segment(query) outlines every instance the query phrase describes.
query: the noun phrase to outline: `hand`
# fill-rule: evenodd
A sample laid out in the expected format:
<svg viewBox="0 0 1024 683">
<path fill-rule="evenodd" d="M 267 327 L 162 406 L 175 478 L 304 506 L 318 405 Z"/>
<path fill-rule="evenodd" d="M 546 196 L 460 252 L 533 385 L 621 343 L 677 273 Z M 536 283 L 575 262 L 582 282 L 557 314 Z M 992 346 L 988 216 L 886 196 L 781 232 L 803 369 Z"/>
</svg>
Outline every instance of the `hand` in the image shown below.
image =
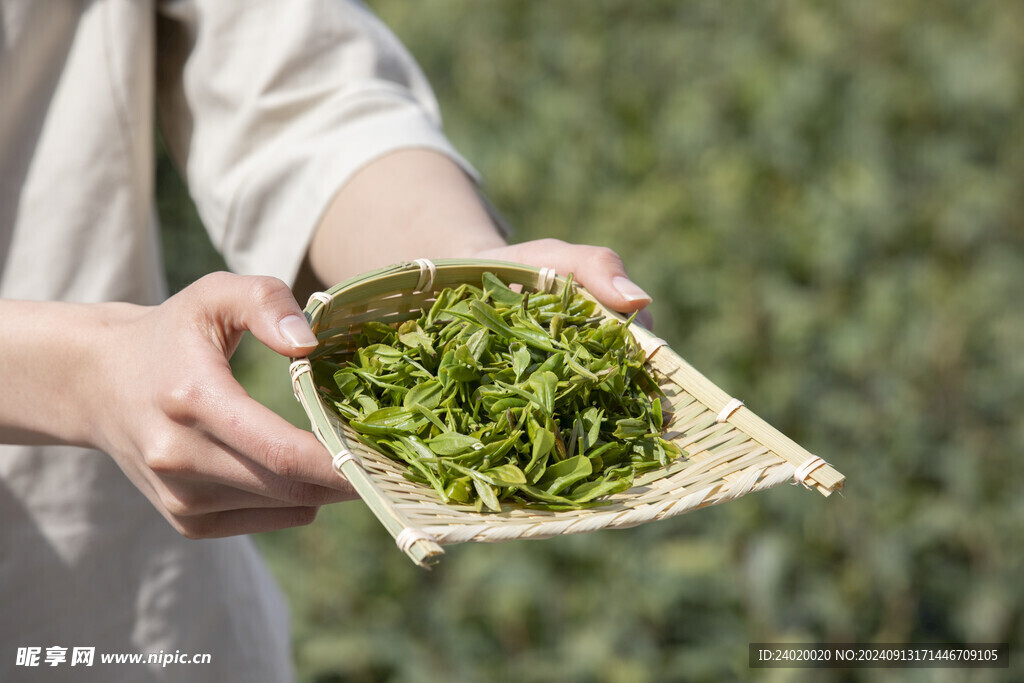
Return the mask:
<svg viewBox="0 0 1024 683">
<path fill-rule="evenodd" d="M 569 273 L 604 305 L 616 311 L 627 314 L 640 310 L 636 321 L 649 330 L 653 328 L 653 317 L 645 308 L 651 301 L 651 297 L 627 277 L 621 258 L 612 250 L 602 247 L 572 244 L 556 239 L 541 239 L 476 252 L 473 257 L 517 262 L 540 267 L 554 268 L 558 274 L 564 276 Z"/>
<path fill-rule="evenodd" d="M 233 376 L 228 361 L 246 329 L 267 346 L 285 356 L 305 356 L 317 343 L 289 289 L 278 279 L 217 273 L 205 277 L 157 307 L 117 306 L 106 325 L 111 337 L 106 347 L 117 352 L 101 363 L 101 396 L 92 404 L 92 444 L 112 455 L 124 472 L 180 534 L 193 539 L 259 532 L 307 524 L 314 520 L 319 505 L 353 499 L 352 487 L 334 473 L 324 450 L 311 433 L 295 427 L 248 396 Z"/>
</svg>

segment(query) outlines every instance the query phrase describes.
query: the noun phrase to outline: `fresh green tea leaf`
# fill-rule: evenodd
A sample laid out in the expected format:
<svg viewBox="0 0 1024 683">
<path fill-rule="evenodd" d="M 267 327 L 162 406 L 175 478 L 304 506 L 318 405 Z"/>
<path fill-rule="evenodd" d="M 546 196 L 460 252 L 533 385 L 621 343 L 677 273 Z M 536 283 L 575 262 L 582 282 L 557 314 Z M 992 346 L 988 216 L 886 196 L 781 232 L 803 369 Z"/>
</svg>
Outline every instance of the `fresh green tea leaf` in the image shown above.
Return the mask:
<svg viewBox="0 0 1024 683">
<path fill-rule="evenodd" d="M 550 494 L 558 494 L 573 484 L 589 477 L 592 473 L 592 466 L 589 458 L 578 455 L 552 465 L 547 468 L 542 478 L 536 484 Z"/>
<path fill-rule="evenodd" d="M 450 432 L 433 437 L 426 442 L 431 451 L 441 456 L 452 456 L 459 455 L 474 450 L 479 450 L 484 447 L 480 440 L 474 437 L 462 434 Z"/>
<path fill-rule="evenodd" d="M 351 426 L 360 433 L 375 435 L 394 435 L 404 433 L 416 433 L 426 424 L 426 420 L 420 415 L 406 408 L 393 406 L 378 409 L 371 413 L 361 420 L 354 420 L 350 421 Z"/>
<path fill-rule="evenodd" d="M 403 400 L 404 407 L 411 408 L 417 404 L 429 410 L 436 408 L 440 401 L 442 394 L 442 386 L 440 381 L 432 379 L 417 384 L 407 391 Z"/>
</svg>

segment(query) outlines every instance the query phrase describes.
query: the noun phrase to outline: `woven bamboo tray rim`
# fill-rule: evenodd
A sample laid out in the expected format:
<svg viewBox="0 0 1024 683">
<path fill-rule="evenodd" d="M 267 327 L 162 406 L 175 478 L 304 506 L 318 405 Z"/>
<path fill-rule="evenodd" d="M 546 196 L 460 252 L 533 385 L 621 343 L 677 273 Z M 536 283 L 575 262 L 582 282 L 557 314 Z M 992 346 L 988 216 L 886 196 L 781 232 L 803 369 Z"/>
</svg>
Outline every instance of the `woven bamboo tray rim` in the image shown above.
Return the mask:
<svg viewBox="0 0 1024 683">
<path fill-rule="evenodd" d="M 582 509 L 550 511 L 503 504 L 501 512 L 479 512 L 471 506 L 445 504 L 430 487 L 404 479 L 405 466 L 366 446 L 337 414 L 324 403 L 313 380 L 309 361 L 329 353 L 353 352 L 361 324 L 370 321 L 395 323 L 418 317 L 442 289 L 465 283 L 478 285 L 483 272 L 492 272 L 504 281 L 531 290 L 554 291 L 565 283 L 551 270 L 498 261 L 466 260 L 421 260 L 368 272 L 312 296 L 304 311 L 321 345 L 308 358 L 292 362 L 291 371 L 295 394 L 310 419 L 312 430 L 328 451 L 337 472 L 348 480 L 412 561 L 426 567 L 444 554 L 441 545 L 468 542 L 497 542 L 529 538 L 537 539 L 609 528 L 626 528 L 717 504 L 788 482 L 798 482 L 827 496 L 844 485 L 844 477 L 822 459 L 806 451 L 697 371 L 660 339 L 635 323 L 629 329 L 647 353 L 649 366 L 671 403 L 671 418 L 663 428 L 663 437 L 674 442 L 688 454 L 660 469 L 638 476 L 632 489 L 606 497 L 607 505 Z M 603 315 L 623 319 L 595 301 Z"/>
</svg>

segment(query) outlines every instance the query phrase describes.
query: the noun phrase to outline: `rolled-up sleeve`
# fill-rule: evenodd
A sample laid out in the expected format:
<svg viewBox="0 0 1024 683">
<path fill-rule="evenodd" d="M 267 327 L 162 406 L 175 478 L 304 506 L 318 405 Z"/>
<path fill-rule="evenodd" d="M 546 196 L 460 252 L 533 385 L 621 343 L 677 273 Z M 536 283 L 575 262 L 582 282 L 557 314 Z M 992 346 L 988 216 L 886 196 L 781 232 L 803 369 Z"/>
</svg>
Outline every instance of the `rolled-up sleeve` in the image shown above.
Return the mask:
<svg viewBox="0 0 1024 683">
<path fill-rule="evenodd" d="M 334 195 L 360 168 L 376 158 L 402 148 L 431 148 L 453 157 L 472 177 L 476 173 L 443 136 L 437 102 L 419 67 L 393 34 L 363 5 L 345 0 L 178 0 L 162 3 L 158 26 L 158 106 L 160 125 L 173 155 L 182 168 L 203 221 L 232 271 L 247 274 L 270 274 L 293 283 L 316 226 Z"/>
</svg>

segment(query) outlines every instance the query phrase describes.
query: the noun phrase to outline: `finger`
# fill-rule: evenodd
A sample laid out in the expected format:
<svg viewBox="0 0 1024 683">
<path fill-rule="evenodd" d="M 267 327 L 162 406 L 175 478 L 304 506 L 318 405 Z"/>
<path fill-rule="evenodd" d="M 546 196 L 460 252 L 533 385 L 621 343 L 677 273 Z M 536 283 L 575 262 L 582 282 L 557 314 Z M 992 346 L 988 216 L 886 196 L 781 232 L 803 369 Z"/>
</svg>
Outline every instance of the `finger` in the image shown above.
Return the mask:
<svg viewBox="0 0 1024 683">
<path fill-rule="evenodd" d="M 156 487 L 160 506 L 177 516 L 191 516 L 238 509 L 273 507 L 314 507 L 351 500 L 357 496 L 348 481 L 334 473 L 335 488 L 290 479 L 275 473 L 220 443 L 205 440 L 190 453 L 182 454 L 179 446 L 172 458 L 157 459 L 150 465 L 160 481 Z M 327 454 L 317 442 L 315 446 L 316 456 L 326 460 Z M 185 467 L 178 465 L 184 458 L 191 463 Z"/>
<path fill-rule="evenodd" d="M 218 482 L 288 500 L 291 482 L 303 482 L 352 494 L 349 484 L 334 472 L 329 454 L 310 432 L 297 428 L 266 407 L 251 398 L 235 380 L 222 357 L 219 365 L 208 363 L 206 367 L 212 367 L 204 376 L 191 378 L 187 386 L 164 397 L 161 408 L 166 416 L 186 429 L 195 430 L 222 446 L 233 455 L 214 459 L 176 452 L 177 442 L 164 447 L 170 461 L 163 469 L 166 474 L 179 475 L 194 468 L 196 477 L 218 476 Z"/>
<path fill-rule="evenodd" d="M 264 480 L 250 485 L 243 483 L 241 488 L 238 480 L 223 484 L 210 479 L 198 480 L 190 475 L 178 476 L 161 476 L 157 496 L 157 506 L 175 517 L 185 518 L 235 510 L 265 508 L 314 507 L 351 500 L 350 492 L 335 490 L 304 483 L 295 482 L 276 491 L 276 484 Z"/>
<path fill-rule="evenodd" d="M 265 407 L 248 398 L 226 407 L 223 414 L 214 417 L 211 433 L 229 449 L 241 455 L 235 462 L 248 469 L 251 477 L 264 486 L 267 493 L 283 500 L 298 500 L 292 490 L 292 481 L 343 491 L 350 497 L 354 494 L 349 483 L 337 475 L 332 466 L 330 455 L 311 433 L 296 428 Z M 244 475 L 239 472 L 231 472 L 238 478 Z"/>
<path fill-rule="evenodd" d="M 251 276 L 239 276 L 228 273 L 213 273 L 202 278 L 184 292 L 197 299 L 199 304 L 205 310 L 215 337 L 226 333 L 223 349 L 229 356 L 232 344 L 229 339 L 232 333 L 248 330 L 261 342 L 276 352 L 289 357 L 303 357 L 316 347 L 318 342 L 291 291 L 283 281 L 273 277 Z"/>
<path fill-rule="evenodd" d="M 481 254 L 481 256 L 493 256 L 541 267 L 553 268 L 561 275 L 574 274 L 575 279 L 603 304 L 614 310 L 629 313 L 645 308 L 651 301 L 651 297 L 628 277 L 620 257 L 613 250 L 603 247 L 572 244 L 553 239 L 543 239 L 513 245 Z"/>
<path fill-rule="evenodd" d="M 200 472 L 192 470 L 165 477 L 165 484 L 173 491 L 178 487 L 189 492 L 181 496 L 195 514 L 252 507 L 320 506 L 354 499 L 357 495 L 349 482 L 330 467 L 330 456 L 311 434 L 298 430 L 297 440 L 301 442 L 300 453 L 308 453 L 308 458 L 315 459 L 326 465 L 325 472 L 317 474 L 329 478 L 330 486 L 303 481 L 272 470 L 247 455 L 242 454 L 222 443 L 207 443 L 206 454 L 209 464 Z"/>
<path fill-rule="evenodd" d="M 308 525 L 315 521 L 319 507 L 287 507 L 285 508 L 263 508 L 234 510 L 187 517 L 164 516 L 181 536 L 191 539 L 221 538 L 229 536 L 267 532 Z"/>
</svg>

